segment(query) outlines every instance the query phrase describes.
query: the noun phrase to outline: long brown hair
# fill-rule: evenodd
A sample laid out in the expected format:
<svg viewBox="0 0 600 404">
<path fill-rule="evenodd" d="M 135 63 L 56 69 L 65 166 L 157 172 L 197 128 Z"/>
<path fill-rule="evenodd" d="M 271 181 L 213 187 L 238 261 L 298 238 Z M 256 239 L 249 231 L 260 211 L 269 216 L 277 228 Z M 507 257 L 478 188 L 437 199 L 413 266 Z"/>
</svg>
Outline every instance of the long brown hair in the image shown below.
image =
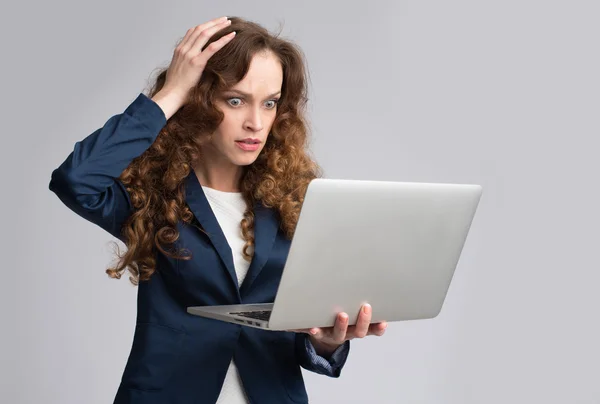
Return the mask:
<svg viewBox="0 0 600 404">
<path fill-rule="evenodd" d="M 134 211 L 123 226 L 122 232 L 127 248 L 123 254 L 118 252 L 118 264 L 106 271 L 109 276 L 118 279 L 127 269 L 131 273 L 130 280 L 134 285 L 149 279 L 156 269 L 156 255 L 158 251 L 171 257 L 185 260 L 191 257 L 171 248 L 180 236 L 175 224 L 180 221 L 191 223 L 193 215 L 185 201 L 184 181 L 201 155 L 201 145 L 223 120 L 223 113 L 216 108 L 214 102 L 218 94 L 242 80 L 247 73 L 252 58 L 257 52 L 270 51 L 280 60 L 283 70 L 282 94 L 277 106 L 276 117 L 264 148 L 254 163 L 246 167 L 241 184 L 241 191 L 248 207 L 241 222 L 242 234 L 246 242 L 243 253 L 246 260 L 253 258 L 248 252 L 254 242 L 253 229 L 254 221 L 253 206 L 258 200 L 266 207 L 277 209 L 284 234 L 289 238 L 293 236 L 306 188 L 311 180 L 321 175 L 320 167 L 310 158 L 307 151 L 308 127 L 304 116 L 307 99 L 307 73 L 302 52 L 296 45 L 269 32 L 258 24 L 231 16 L 231 25 L 215 34 L 207 45 L 232 31 L 236 31 L 236 37 L 209 59 L 199 83 L 191 92 L 187 103 L 170 118 L 152 145 L 123 171 L 119 178 L 128 190 Z M 147 96 L 152 97 L 165 85 L 167 67 L 160 71 Z"/>
</svg>

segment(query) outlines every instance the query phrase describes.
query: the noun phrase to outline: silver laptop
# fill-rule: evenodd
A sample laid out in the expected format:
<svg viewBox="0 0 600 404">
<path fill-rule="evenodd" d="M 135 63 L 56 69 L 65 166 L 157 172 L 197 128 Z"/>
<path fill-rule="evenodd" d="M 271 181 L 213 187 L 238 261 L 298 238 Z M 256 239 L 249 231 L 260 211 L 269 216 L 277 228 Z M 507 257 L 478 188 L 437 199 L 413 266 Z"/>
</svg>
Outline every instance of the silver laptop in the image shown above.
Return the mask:
<svg viewBox="0 0 600 404">
<path fill-rule="evenodd" d="M 368 302 L 372 307 L 372 322 L 416 320 L 434 318 L 440 313 L 482 193 L 481 185 L 418 183 L 330 179 L 318 178 L 309 184 L 274 303 L 189 307 L 187 311 L 191 314 L 270 330 L 286 330 L 333 326 L 337 312 L 346 312 L 349 316 L 349 325 L 355 324 L 361 306 Z"/>
</svg>

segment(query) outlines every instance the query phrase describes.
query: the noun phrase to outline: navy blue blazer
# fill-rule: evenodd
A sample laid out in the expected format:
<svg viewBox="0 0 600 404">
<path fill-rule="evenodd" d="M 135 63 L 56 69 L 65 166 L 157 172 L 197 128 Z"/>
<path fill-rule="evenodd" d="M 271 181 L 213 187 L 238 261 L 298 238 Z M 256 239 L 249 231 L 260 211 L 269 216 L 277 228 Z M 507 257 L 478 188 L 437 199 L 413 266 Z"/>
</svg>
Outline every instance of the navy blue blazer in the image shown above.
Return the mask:
<svg viewBox="0 0 600 404">
<path fill-rule="evenodd" d="M 243 384 L 251 403 L 308 403 L 301 367 L 331 377 L 339 377 L 349 351 L 348 341 L 329 358 L 318 357 L 306 334 L 281 331 L 267 331 L 190 315 L 186 310 L 188 306 L 273 302 L 290 246 L 279 227 L 277 211 L 263 207 L 259 202 L 255 207 L 255 254 L 242 285 L 237 284 L 231 250 L 193 170 L 185 181 L 186 201 L 195 217 L 193 225 L 178 224 L 180 236 L 176 246 L 190 250 L 194 257 L 187 261 L 173 259 L 157 252 L 157 270 L 149 280 L 138 285 L 136 324 L 132 346 L 114 402 L 118 404 L 140 403 L 147 404 L 213 404 L 217 401 L 231 358 L 236 362 Z M 132 212 L 132 204 L 128 193 L 118 177 L 134 158 L 142 154 L 153 142 L 167 122 L 164 112 L 153 100 L 141 93 L 122 114 L 112 116 L 103 126 L 75 144 L 73 151 L 52 174 L 49 187 L 69 209 L 123 241 L 121 227 Z M 205 230 L 208 235 L 199 230 L 196 225 Z"/>
</svg>

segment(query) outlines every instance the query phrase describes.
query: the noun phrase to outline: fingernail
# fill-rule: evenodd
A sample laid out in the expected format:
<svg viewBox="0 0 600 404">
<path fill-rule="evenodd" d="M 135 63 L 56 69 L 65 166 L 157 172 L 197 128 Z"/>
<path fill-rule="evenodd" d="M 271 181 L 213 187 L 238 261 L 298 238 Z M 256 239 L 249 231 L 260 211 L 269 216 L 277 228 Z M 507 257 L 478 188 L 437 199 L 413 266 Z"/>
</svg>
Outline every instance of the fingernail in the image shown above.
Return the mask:
<svg viewBox="0 0 600 404">
<path fill-rule="evenodd" d="M 363 308 L 363 312 L 366 314 L 369 314 L 371 311 L 371 306 L 369 304 L 365 304 Z"/>
<path fill-rule="evenodd" d="M 345 313 L 341 313 L 340 316 L 341 320 L 346 321 L 348 319 L 348 315 Z"/>
<path fill-rule="evenodd" d="M 310 334 L 315 335 L 317 332 L 317 330 L 315 329 L 311 329 L 310 332 Z"/>
</svg>

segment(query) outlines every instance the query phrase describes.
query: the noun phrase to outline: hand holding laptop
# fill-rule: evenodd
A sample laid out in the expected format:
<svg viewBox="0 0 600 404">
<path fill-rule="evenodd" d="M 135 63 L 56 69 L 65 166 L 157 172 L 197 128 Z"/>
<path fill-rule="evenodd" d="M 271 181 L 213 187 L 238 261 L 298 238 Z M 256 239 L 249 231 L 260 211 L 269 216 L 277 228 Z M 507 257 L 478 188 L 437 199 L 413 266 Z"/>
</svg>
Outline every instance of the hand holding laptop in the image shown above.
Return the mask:
<svg viewBox="0 0 600 404">
<path fill-rule="evenodd" d="M 371 335 L 382 336 L 387 328 L 387 322 L 371 323 L 372 309 L 369 304 L 364 304 L 361 309 L 357 320 L 356 325 L 348 326 L 348 315 L 342 312 L 337 315 L 334 327 L 299 329 L 290 331 L 306 333 L 309 334 L 309 338 L 317 353 L 322 356 L 328 356 L 346 341 Z"/>
</svg>

